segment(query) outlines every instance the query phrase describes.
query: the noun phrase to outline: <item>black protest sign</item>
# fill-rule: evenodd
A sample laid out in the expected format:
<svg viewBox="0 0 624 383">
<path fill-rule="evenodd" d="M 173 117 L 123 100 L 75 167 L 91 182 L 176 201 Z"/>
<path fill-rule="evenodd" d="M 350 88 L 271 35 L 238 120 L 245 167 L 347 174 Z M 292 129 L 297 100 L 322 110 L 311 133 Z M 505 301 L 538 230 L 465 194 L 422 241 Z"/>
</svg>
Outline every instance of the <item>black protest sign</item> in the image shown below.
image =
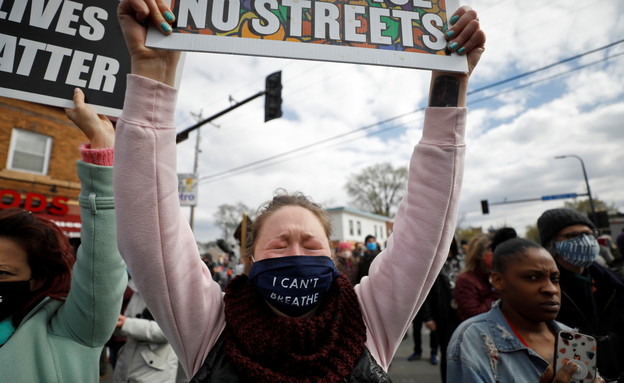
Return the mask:
<svg viewBox="0 0 624 383">
<path fill-rule="evenodd" d="M 79 87 L 84 91 L 88 102 L 100 113 L 117 116 L 121 113 L 126 85 L 126 74 L 130 72 L 130 59 L 117 18 L 118 0 L 0 0 L 0 96 L 9 97 L 61 107 L 72 107 L 73 88 Z"/>
</svg>

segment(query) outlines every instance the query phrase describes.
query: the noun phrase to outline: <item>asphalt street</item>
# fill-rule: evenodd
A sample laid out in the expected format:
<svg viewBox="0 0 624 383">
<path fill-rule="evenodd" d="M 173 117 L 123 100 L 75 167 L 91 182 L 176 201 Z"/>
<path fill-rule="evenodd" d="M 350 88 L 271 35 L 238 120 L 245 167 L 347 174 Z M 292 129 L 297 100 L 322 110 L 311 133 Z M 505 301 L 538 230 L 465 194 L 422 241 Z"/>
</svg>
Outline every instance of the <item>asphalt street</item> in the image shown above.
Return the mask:
<svg viewBox="0 0 624 383">
<path fill-rule="evenodd" d="M 417 361 L 407 361 L 407 357 L 411 355 L 413 351 L 413 340 L 411 327 L 408 333 L 408 337 L 403 340 L 393 360 L 389 369 L 389 375 L 393 383 L 441 383 L 440 369 L 439 365 L 432 365 L 429 360 L 429 330 L 426 330 L 423 325 L 422 338 L 422 346 L 424 352 L 421 359 Z"/>
</svg>

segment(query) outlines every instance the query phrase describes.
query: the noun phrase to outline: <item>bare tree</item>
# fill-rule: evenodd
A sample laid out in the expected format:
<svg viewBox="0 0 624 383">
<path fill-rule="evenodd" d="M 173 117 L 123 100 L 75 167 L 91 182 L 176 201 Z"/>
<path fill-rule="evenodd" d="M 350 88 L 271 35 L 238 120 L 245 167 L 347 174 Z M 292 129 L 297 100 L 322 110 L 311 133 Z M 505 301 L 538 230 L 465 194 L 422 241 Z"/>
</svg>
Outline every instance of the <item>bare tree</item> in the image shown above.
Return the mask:
<svg viewBox="0 0 624 383">
<path fill-rule="evenodd" d="M 350 176 L 345 188 L 355 205 L 363 210 L 389 217 L 393 216 L 398 205 L 404 193 L 407 180 L 407 167 L 401 167 L 395 168 L 389 163 L 382 163 L 367 167 L 359 173 Z"/>
<path fill-rule="evenodd" d="M 236 205 L 226 204 L 219 205 L 213 217 L 216 225 L 222 230 L 223 239 L 229 240 L 234 231 L 242 220 L 243 212 L 249 216 L 253 214 L 251 209 L 242 202 L 238 202 Z"/>
<path fill-rule="evenodd" d="M 572 201 L 568 201 L 564 202 L 564 207 L 586 214 L 591 213 L 591 208 L 589 202 L 589 198 L 585 199 L 575 199 Z M 609 214 L 616 214 L 620 212 L 613 202 L 610 204 L 597 198 L 593 198 L 594 207 L 597 212 L 601 211 L 605 211 Z"/>
<path fill-rule="evenodd" d="M 540 237 L 538 228 L 536 224 L 531 224 L 526 226 L 525 231 L 525 238 L 531 240 L 535 242 L 540 243 Z"/>
</svg>

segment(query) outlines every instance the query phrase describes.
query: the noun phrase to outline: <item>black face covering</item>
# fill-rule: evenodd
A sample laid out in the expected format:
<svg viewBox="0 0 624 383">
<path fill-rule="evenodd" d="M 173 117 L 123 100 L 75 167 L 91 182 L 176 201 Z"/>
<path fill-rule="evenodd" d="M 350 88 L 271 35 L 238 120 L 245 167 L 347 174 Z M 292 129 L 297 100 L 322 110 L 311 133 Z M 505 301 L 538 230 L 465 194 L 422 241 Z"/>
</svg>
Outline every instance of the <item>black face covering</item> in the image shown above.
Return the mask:
<svg viewBox="0 0 624 383">
<path fill-rule="evenodd" d="M 18 310 L 17 309 L 25 303 L 31 293 L 29 280 L 25 281 L 5 282 L 0 282 L 0 322 L 13 314 Z"/>
</svg>

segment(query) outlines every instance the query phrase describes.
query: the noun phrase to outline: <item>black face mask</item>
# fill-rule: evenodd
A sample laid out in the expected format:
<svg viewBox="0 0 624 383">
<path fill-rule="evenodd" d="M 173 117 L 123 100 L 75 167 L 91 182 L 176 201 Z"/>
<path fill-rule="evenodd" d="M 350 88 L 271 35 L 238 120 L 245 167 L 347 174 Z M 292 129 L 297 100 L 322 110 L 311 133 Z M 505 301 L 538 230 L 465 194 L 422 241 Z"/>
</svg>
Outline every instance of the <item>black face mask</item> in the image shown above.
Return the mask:
<svg viewBox="0 0 624 383">
<path fill-rule="evenodd" d="M 17 309 L 24 305 L 30 294 L 30 282 L 29 281 L 0 282 L 0 322 L 15 313 Z"/>
</svg>

